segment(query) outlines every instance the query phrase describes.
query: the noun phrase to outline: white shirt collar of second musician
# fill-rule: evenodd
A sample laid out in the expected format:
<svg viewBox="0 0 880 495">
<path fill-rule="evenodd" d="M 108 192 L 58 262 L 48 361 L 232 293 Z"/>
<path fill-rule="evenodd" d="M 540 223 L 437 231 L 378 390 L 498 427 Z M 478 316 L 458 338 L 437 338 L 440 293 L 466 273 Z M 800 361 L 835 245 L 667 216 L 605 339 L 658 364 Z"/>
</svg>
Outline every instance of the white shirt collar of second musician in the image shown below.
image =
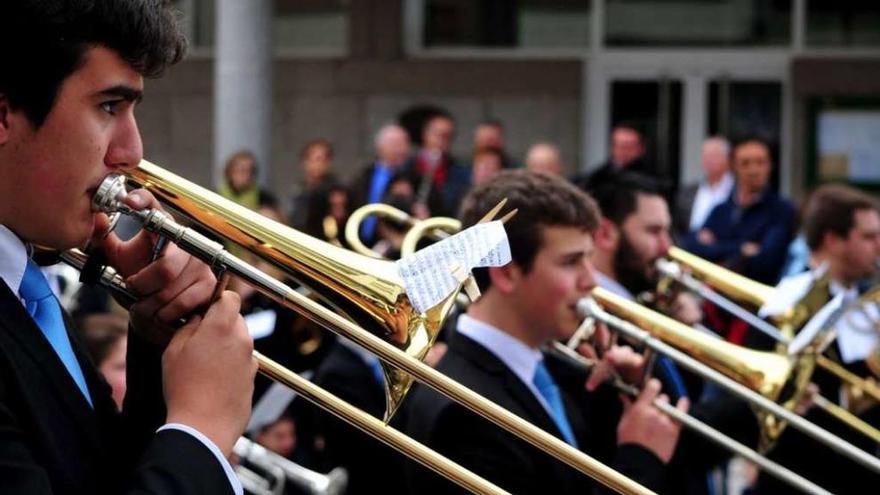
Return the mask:
<svg viewBox="0 0 880 495">
<path fill-rule="evenodd" d="M 616 280 L 609 277 L 601 272 L 597 270 L 595 271 L 596 281 L 598 286 L 628 300 L 632 301 L 636 299 L 633 294 Z"/>
<path fill-rule="evenodd" d="M 550 411 L 549 406 L 533 384 L 534 374 L 539 362 L 543 361 L 543 356 L 539 350 L 531 347 L 507 333 L 489 324 L 462 313 L 457 322 L 457 329 L 459 333 L 477 342 L 498 358 L 527 386 L 546 410 Z"/>
</svg>

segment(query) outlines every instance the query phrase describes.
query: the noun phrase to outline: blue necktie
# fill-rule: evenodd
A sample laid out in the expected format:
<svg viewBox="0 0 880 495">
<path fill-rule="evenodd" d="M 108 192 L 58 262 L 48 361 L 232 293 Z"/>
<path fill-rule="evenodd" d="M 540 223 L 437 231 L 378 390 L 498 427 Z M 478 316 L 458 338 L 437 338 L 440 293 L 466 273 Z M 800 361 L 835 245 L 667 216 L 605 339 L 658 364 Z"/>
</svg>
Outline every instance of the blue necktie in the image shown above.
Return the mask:
<svg viewBox="0 0 880 495">
<path fill-rule="evenodd" d="M 544 365 L 543 361 L 539 361 L 532 382 L 550 407 L 552 413 L 552 417 L 567 443 L 577 448 L 577 443 L 570 425 L 566 416 L 561 396 L 559 390 L 552 377 Z"/>
<path fill-rule="evenodd" d="M 377 382 L 380 386 L 384 386 L 384 374 L 380 363 L 378 359 L 372 359 L 371 362 L 370 367 Z"/>
<path fill-rule="evenodd" d="M 91 407 L 92 401 L 82 371 L 76 358 L 66 331 L 60 304 L 52 292 L 46 279 L 38 267 L 32 260 L 28 260 L 27 266 L 21 283 L 20 294 L 25 303 L 27 309 L 78 386 Z"/>
</svg>

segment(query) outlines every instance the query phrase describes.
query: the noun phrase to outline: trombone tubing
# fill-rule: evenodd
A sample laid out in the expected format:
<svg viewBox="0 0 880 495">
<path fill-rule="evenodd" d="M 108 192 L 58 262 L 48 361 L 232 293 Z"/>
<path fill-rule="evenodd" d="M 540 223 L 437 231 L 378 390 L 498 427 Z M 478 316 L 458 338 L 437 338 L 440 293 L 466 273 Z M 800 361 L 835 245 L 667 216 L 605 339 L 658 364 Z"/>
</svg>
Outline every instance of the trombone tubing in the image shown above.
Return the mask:
<svg viewBox="0 0 880 495">
<path fill-rule="evenodd" d="M 177 224 L 166 214 L 157 210 L 135 211 L 115 201 L 114 206 L 119 212 L 134 216 L 141 221 L 145 229 L 175 242 L 180 248 L 207 263 L 216 271 L 241 277 L 260 292 L 329 330 L 346 337 L 388 363 L 408 373 L 421 382 L 545 452 L 619 493 L 646 494 L 651 491 L 538 427 L 501 407 L 421 362 L 412 358 L 394 346 L 284 284 L 224 250 L 222 246 L 192 229 Z"/>
<path fill-rule="evenodd" d="M 266 376 L 292 389 L 307 400 L 335 415 L 346 422 L 466 489 L 475 493 L 497 495 L 509 493 L 458 464 L 399 431 L 387 425 L 382 421 L 342 400 L 315 384 L 291 371 L 257 351 L 253 351 L 253 356 L 258 363 L 259 371 Z M 101 274 L 100 283 L 118 295 L 130 301 L 136 301 L 137 297 L 127 290 L 121 277 L 112 270 L 104 270 Z M 82 272 L 88 257 L 76 249 L 61 254 L 62 261 Z"/>
<path fill-rule="evenodd" d="M 759 465 L 764 471 L 797 489 L 813 494 L 832 495 L 828 491 L 805 478 L 725 434 L 708 424 L 687 413 L 680 410 L 668 402 L 656 399 L 651 403 L 661 411 L 686 427 L 700 434 L 724 448 Z M 585 368 L 590 368 L 591 364 L 582 356 L 558 341 L 554 341 L 550 350 L 560 354 Z M 637 388 L 618 381 L 611 381 L 612 385 L 624 394 L 635 396 L 639 393 Z"/>
<path fill-rule="evenodd" d="M 710 289 L 707 284 L 686 273 L 681 273 L 676 279 L 687 288 L 695 292 L 702 297 L 709 300 L 733 315 L 780 343 L 786 345 L 792 341 L 781 333 L 777 327 L 757 316 L 723 295 Z M 880 387 L 852 373 L 820 353 L 816 351 L 816 364 L 820 367 L 852 386 L 859 388 L 874 399 L 880 402 Z M 873 431 L 867 434 L 876 440 L 880 433 L 876 428 L 870 427 Z M 847 421 L 856 417 L 849 415 Z M 864 432 L 864 428 L 859 430 Z"/>
<path fill-rule="evenodd" d="M 583 317 L 591 316 L 617 329 L 628 337 L 656 351 L 668 356 L 691 371 L 718 384 L 730 392 L 789 422 L 793 426 L 809 436 L 877 473 L 880 473 L 880 459 L 860 449 L 758 393 L 739 383 L 677 349 L 654 337 L 647 331 L 640 328 L 634 324 L 598 308 L 584 310 L 579 303 L 578 309 Z M 682 324 L 661 314 L 651 311 L 651 316 L 667 325 Z M 623 304 L 636 304 L 599 289 L 594 289 L 594 293 L 613 298 Z"/>
</svg>

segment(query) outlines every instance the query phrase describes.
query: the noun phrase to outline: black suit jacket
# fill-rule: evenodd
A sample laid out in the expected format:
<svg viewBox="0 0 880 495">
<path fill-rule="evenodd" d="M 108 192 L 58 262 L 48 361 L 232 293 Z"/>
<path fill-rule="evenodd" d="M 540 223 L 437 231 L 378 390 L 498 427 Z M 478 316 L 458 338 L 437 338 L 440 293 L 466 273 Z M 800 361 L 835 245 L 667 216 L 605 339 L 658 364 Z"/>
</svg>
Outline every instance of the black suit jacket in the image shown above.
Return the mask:
<svg viewBox="0 0 880 495">
<path fill-rule="evenodd" d="M 405 461 L 402 454 L 324 411 L 317 411 L 315 421 L 319 432 L 325 440 L 328 467 L 343 466 L 349 471 L 348 494 L 389 494 L 404 493 L 401 472 Z M 385 410 L 385 394 L 383 386 L 376 379 L 372 369 L 362 358 L 337 341 L 334 346 L 317 370 L 314 381 L 318 385 L 333 393 L 347 402 L 378 418 L 382 418 Z"/>
<path fill-rule="evenodd" d="M 444 454 L 504 489 L 516 494 L 585 493 L 604 490 L 594 481 L 463 408 L 449 399 L 423 387 L 419 387 L 412 394 L 406 414 L 406 430 L 411 436 Z M 512 371 L 483 346 L 460 334 L 455 334 L 451 339 L 448 350 L 438 366 L 438 370 L 502 407 L 560 438 L 561 434 L 553 421 L 531 392 Z M 601 461 L 611 464 L 624 474 L 656 490 L 662 477 L 662 465 L 659 459 L 645 449 L 631 445 L 621 447 Z M 607 438 L 607 431 L 591 432 L 584 411 L 562 389 L 567 415 L 580 448 L 593 455 L 610 451 L 599 438 Z M 463 491 L 451 483 L 423 469 L 413 469 L 410 475 L 410 489 L 414 493 L 458 493 Z"/>
<path fill-rule="evenodd" d="M 211 452 L 191 435 L 175 430 L 152 433 L 163 423 L 165 414 L 162 397 L 160 353 L 133 335 L 128 340 L 128 391 L 124 414 L 117 413 L 108 385 L 100 376 L 67 322 L 68 332 L 74 352 L 82 368 L 94 406 L 90 407 L 50 345 L 16 296 L 4 282 L 0 280 L 0 494 L 79 494 L 134 493 L 147 494 L 232 493 L 224 471 Z"/>
</svg>

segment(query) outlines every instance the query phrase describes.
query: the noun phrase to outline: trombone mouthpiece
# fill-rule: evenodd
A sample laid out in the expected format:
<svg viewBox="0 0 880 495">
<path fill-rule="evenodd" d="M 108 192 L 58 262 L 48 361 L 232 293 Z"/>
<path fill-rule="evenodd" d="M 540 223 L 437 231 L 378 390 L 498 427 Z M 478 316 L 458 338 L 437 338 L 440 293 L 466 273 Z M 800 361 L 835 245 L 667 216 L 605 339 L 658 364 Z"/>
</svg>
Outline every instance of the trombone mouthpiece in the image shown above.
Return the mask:
<svg viewBox="0 0 880 495">
<path fill-rule="evenodd" d="M 601 312 L 601 308 L 595 300 L 591 297 L 584 297 L 578 301 L 576 308 L 580 316 L 584 318 L 595 316 Z"/>
<path fill-rule="evenodd" d="M 117 212 L 119 209 L 121 201 L 126 197 L 128 193 L 125 184 L 125 178 L 121 175 L 115 174 L 111 174 L 104 179 L 98 188 L 92 200 L 92 207 L 93 211 L 98 211 L 110 214 Z"/>
<path fill-rule="evenodd" d="M 656 260 L 655 266 L 659 272 L 667 276 L 674 278 L 679 279 L 682 273 L 682 269 L 679 263 L 665 259 L 661 258 Z"/>
</svg>

